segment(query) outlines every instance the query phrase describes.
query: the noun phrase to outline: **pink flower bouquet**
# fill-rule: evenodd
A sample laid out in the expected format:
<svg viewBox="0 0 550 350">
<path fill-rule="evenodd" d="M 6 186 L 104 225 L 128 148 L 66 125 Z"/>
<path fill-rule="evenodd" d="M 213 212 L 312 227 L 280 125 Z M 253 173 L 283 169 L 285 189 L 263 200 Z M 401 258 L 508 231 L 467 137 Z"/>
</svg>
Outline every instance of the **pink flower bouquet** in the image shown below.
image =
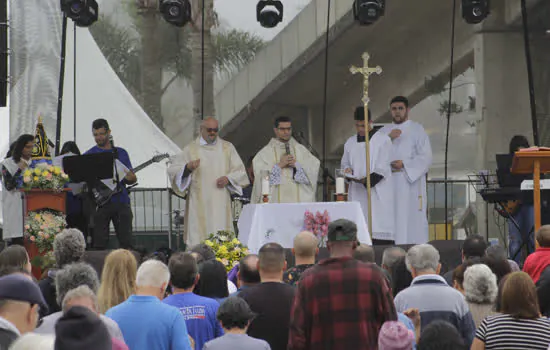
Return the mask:
<svg viewBox="0 0 550 350">
<path fill-rule="evenodd" d="M 319 241 L 319 247 L 324 247 L 326 246 L 328 230 L 328 226 L 330 222 L 330 217 L 326 209 L 322 214 L 318 210 L 315 214 L 308 210 L 305 211 L 304 218 L 304 230 L 310 231 L 316 235 Z"/>
</svg>

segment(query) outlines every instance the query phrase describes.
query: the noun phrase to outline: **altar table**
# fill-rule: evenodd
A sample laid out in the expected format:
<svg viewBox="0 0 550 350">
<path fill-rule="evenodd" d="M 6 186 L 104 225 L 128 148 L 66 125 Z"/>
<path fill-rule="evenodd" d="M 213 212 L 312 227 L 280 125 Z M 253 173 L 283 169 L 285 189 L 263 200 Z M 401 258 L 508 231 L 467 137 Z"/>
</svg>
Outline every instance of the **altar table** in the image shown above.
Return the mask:
<svg viewBox="0 0 550 350">
<path fill-rule="evenodd" d="M 293 248 L 293 238 L 304 229 L 304 214 L 308 210 L 315 215 L 317 211 L 322 213 L 327 209 L 331 222 L 340 219 L 347 219 L 356 223 L 358 230 L 357 235 L 359 242 L 372 246 L 372 243 L 364 215 L 358 202 L 324 202 L 319 203 L 289 203 L 279 204 L 275 203 L 257 204 L 245 205 L 238 221 L 239 239 L 253 253 L 257 253 L 261 247 L 266 243 L 275 242 L 280 244 L 285 248 Z"/>
</svg>

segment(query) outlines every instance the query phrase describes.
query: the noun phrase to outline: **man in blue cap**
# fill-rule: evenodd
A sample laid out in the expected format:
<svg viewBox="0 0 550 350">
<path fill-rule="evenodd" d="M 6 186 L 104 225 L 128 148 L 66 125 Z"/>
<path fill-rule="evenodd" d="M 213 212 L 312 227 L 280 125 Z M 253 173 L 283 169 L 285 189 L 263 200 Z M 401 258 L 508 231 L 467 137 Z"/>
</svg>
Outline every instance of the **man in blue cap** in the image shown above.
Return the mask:
<svg viewBox="0 0 550 350">
<path fill-rule="evenodd" d="M 47 308 L 47 305 L 38 286 L 32 281 L 31 277 L 17 273 L 9 275 L 0 278 L 0 349 L 8 349 L 11 343 L 15 341 L 20 335 L 33 331 L 36 327 L 38 321 L 40 308 Z"/>
</svg>

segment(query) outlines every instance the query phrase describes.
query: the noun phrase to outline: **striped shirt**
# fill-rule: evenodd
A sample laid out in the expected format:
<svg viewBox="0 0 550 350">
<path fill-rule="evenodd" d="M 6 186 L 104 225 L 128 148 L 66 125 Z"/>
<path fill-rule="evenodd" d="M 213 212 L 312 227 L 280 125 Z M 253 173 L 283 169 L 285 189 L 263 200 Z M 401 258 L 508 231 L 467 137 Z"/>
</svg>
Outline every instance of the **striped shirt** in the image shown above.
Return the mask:
<svg viewBox="0 0 550 350">
<path fill-rule="evenodd" d="M 509 315 L 505 314 L 498 314 L 500 315 L 489 316 L 483 320 L 476 332 L 476 337 L 485 343 L 485 350 L 500 349 L 505 350 L 520 349 L 531 350 L 540 349 L 544 350 L 548 349 L 550 342 L 550 322 L 547 318 L 529 319 L 516 319 Z"/>
</svg>

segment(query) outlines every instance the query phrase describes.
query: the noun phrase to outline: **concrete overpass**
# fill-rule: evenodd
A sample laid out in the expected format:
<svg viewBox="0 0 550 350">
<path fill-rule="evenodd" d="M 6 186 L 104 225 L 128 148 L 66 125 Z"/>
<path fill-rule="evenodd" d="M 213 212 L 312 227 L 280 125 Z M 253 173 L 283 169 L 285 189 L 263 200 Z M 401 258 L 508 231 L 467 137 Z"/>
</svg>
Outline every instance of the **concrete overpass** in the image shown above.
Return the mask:
<svg viewBox="0 0 550 350">
<path fill-rule="evenodd" d="M 349 74 L 349 65 L 361 65 L 361 55 L 366 49 L 371 55 L 371 65 L 380 64 L 385 72 L 371 80 L 371 109 L 378 120 L 387 120 L 387 103 L 392 96 L 399 94 L 409 96 L 413 106 L 432 94 L 425 86 L 426 79 L 432 77 L 443 86 L 448 79 L 451 27 L 452 2 L 437 0 L 405 1 L 387 1 L 386 15 L 373 25 L 363 28 L 354 22 L 352 14 L 352 0 L 332 1 L 328 73 L 327 160 L 339 158 L 343 142 L 352 132 L 351 111 L 361 102 L 361 78 Z M 272 135 L 272 121 L 277 115 L 286 114 L 295 119 L 295 130 L 301 131 L 318 152 L 322 154 L 322 122 L 325 34 L 327 11 L 327 0 L 313 0 L 250 64 L 234 77 L 216 97 L 216 107 L 223 127 L 222 135 L 236 145 L 244 158 L 254 154 Z M 508 141 L 510 133 L 530 132 L 530 125 L 519 118 L 504 121 L 503 113 L 513 111 L 517 117 L 529 110 L 521 33 L 517 30 L 521 17 L 520 0 L 503 0 L 492 3 L 492 15 L 480 25 L 467 25 L 457 12 L 455 48 L 455 76 L 476 65 L 477 114 L 480 121 L 479 150 L 475 163 L 479 166 L 487 164 L 494 157 L 495 149 L 501 149 Z M 502 130 L 502 140 L 489 147 L 484 139 L 491 130 Z M 528 0 L 529 9 L 543 1 Z M 488 102 L 500 105 L 494 111 Z M 503 101 L 503 96 L 518 97 Z M 493 82 L 489 80 L 499 76 L 504 77 Z"/>
</svg>

